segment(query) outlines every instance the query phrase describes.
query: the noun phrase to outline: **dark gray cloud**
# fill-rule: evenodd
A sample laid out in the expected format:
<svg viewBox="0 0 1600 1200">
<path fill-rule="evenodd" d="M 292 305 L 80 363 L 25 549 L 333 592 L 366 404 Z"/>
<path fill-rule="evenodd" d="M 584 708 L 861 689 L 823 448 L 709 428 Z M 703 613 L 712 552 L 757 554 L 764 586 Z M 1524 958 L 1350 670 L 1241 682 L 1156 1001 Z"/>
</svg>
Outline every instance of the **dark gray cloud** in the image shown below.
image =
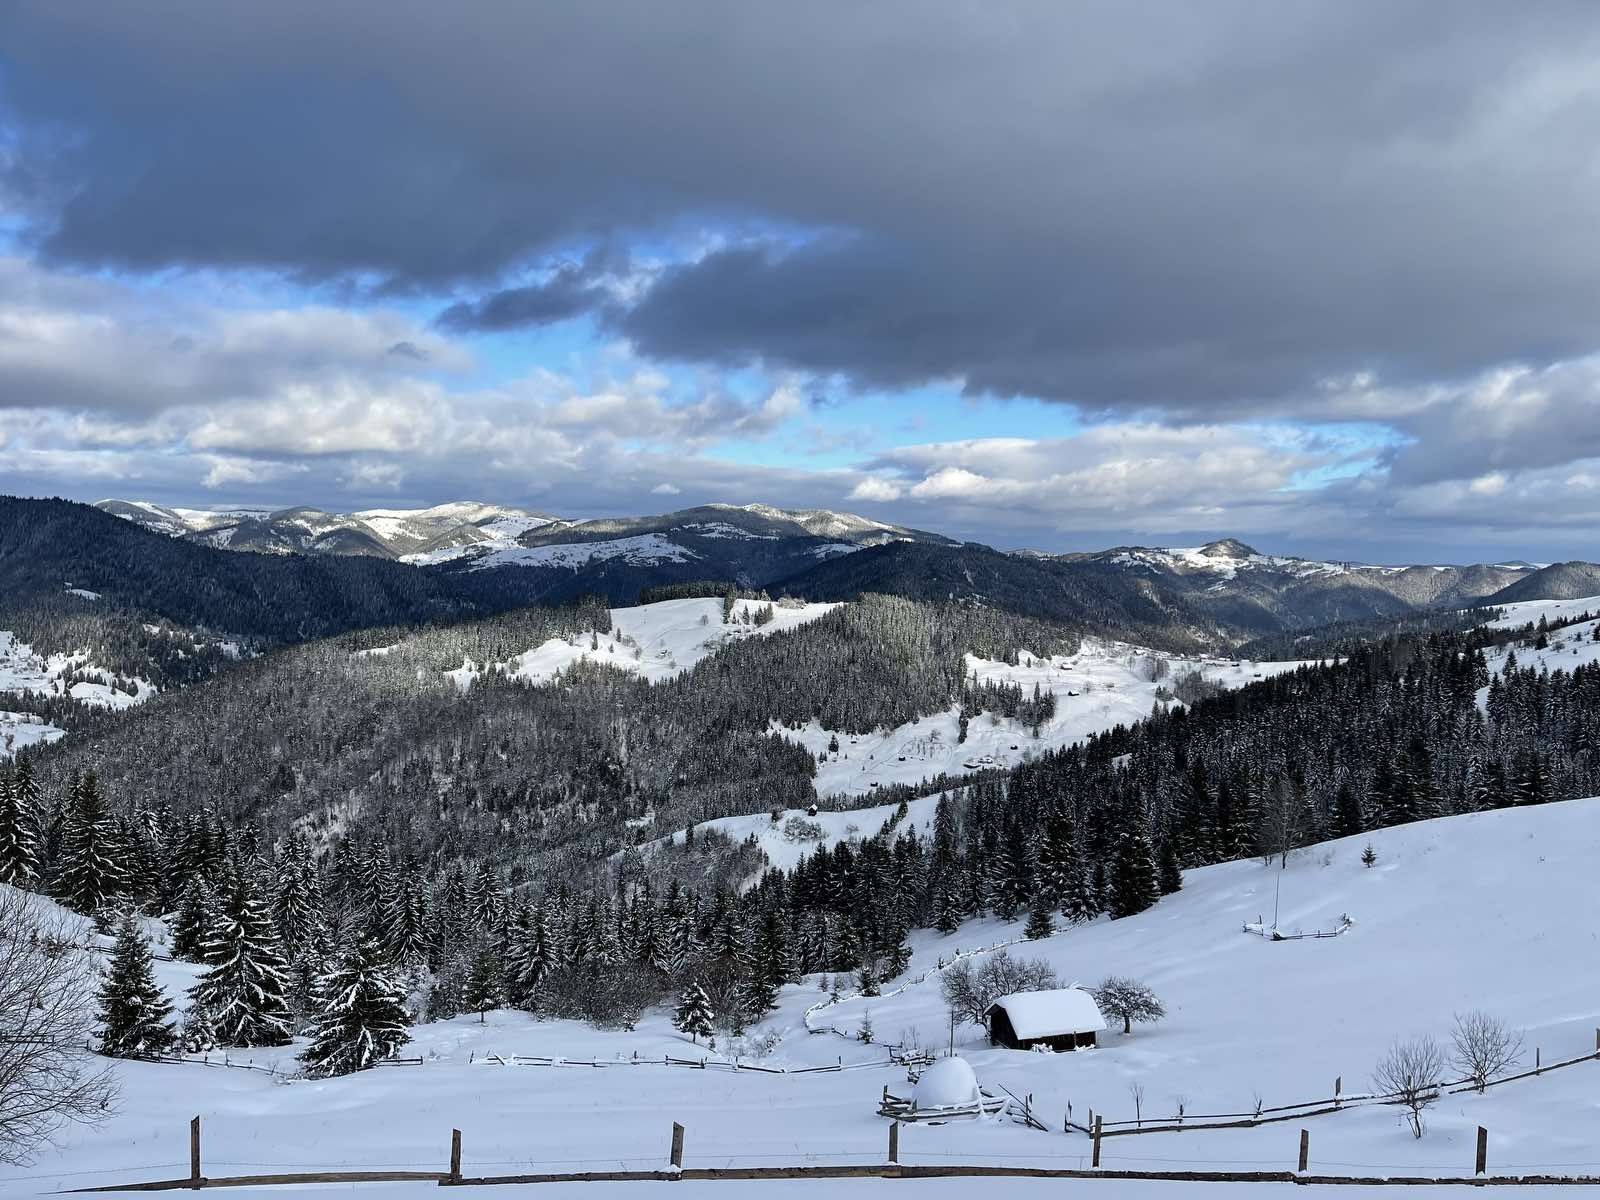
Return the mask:
<svg viewBox="0 0 1600 1200">
<path fill-rule="evenodd" d="M 612 295 L 613 268 L 628 269 L 628 264 L 601 248 L 578 262 L 562 262 L 540 282 L 493 290 L 474 299 L 453 304 L 440 313 L 438 324 L 454 331 L 494 331 L 541 326 L 566 320 L 608 303 Z"/>
<path fill-rule="evenodd" d="M 668 267 L 616 325 L 656 357 L 773 364 L 888 385 L 959 376 L 974 390 L 1072 400 L 1091 409 L 1157 405 L 1192 418 L 1256 412 L 1331 375 L 1374 370 L 1389 384 L 1460 376 L 1509 360 L 1540 362 L 1593 350 L 1600 303 L 1590 160 L 1600 98 L 1589 85 L 1600 29 L 1593 4 L 1549 2 L 1508 13 L 1501 3 L 1325 0 L 1040 4 L 473 3 L 396 9 L 377 0 L 334 5 L 287 0 L 258 22 L 205 0 L 77 6 L 21 0 L 0 11 L 4 98 L 20 152 L 0 188 L 30 215 L 39 253 L 63 262 L 150 270 L 175 265 L 249 266 L 463 296 L 446 323 L 492 329 L 561 319 L 602 298 L 577 275 L 523 282 L 548 256 L 600 241 L 653 245 L 707 226 L 733 231 L 729 245 Z M 744 238 L 778 229 L 785 250 Z"/>
</svg>

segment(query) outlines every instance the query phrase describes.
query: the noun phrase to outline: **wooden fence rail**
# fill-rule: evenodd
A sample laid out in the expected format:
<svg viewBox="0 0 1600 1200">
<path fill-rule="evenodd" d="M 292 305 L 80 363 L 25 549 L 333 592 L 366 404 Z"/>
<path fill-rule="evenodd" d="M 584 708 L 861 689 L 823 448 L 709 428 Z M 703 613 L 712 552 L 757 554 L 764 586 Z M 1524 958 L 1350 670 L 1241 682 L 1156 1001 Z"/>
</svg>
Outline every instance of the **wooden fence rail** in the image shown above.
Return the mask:
<svg viewBox="0 0 1600 1200">
<path fill-rule="evenodd" d="M 1402 1101 L 1401 1093 L 1372 1093 L 1342 1094 L 1337 1080 L 1334 1097 L 1301 1103 L 1258 1108 L 1250 1112 L 1223 1114 L 1180 1114 L 1168 1117 L 1145 1117 L 1140 1120 L 1101 1121 L 1104 1137 L 1244 1128 L 1308 1118 L 1376 1104 L 1393 1105 Z M 1600 1029 L 1596 1029 L 1596 1050 L 1552 1063 L 1539 1062 L 1540 1050 L 1535 1050 L 1536 1066 L 1532 1069 L 1488 1080 L 1485 1089 L 1540 1076 L 1548 1072 L 1588 1062 L 1600 1061 Z M 1433 1086 L 1435 1096 L 1477 1091 L 1476 1085 L 1467 1079 L 1438 1082 Z M 1087 1127 L 1074 1124 L 1069 1118 L 1065 1129 L 1089 1133 Z"/>
<path fill-rule="evenodd" d="M 1486 1185 L 1600 1184 L 1600 1176 L 1490 1176 L 1486 1170 L 1488 1130 L 1478 1128 L 1473 1176 L 1340 1176 L 1309 1173 L 1310 1134 L 1302 1128 L 1294 1171 L 1146 1170 L 1102 1169 L 1100 1165 L 1100 1128 L 1096 1120 L 1092 1169 L 970 1164 L 907 1164 L 899 1161 L 899 1120 L 889 1126 L 887 1156 L 883 1162 L 737 1167 L 684 1167 L 686 1129 L 673 1121 L 667 1162 L 657 1169 L 586 1172 L 544 1172 L 491 1176 L 467 1176 L 462 1169 L 462 1132 L 452 1129 L 447 1171 L 388 1170 L 372 1167 L 340 1171 L 289 1172 L 217 1177 L 202 1174 L 200 1117 L 189 1122 L 190 1174 L 184 1178 L 110 1184 L 74 1189 L 68 1194 L 186 1190 L 228 1187 L 380 1182 L 426 1182 L 444 1186 L 590 1182 L 607 1181 L 738 1180 L 973 1177 L 984 1178 L 1125 1179 L 1203 1182 L 1248 1182 L 1386 1185 Z"/>
</svg>

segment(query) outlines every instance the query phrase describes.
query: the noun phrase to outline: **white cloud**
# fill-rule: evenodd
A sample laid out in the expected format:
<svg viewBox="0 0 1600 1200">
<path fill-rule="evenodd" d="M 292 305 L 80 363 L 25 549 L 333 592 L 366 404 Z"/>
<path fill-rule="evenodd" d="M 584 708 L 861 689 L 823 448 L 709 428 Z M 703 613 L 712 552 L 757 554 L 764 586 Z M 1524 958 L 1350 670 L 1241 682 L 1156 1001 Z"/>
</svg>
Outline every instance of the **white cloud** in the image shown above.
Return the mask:
<svg viewBox="0 0 1600 1200">
<path fill-rule="evenodd" d="M 663 482 L 650 489 L 651 495 L 670 496 L 675 496 L 681 494 L 681 489 L 673 484 Z"/>
<path fill-rule="evenodd" d="M 210 468 L 200 480 L 201 486 L 213 490 L 230 486 L 262 484 L 305 472 L 308 468 L 303 464 L 219 455 L 201 455 L 198 460 Z"/>
<path fill-rule="evenodd" d="M 847 495 L 847 500 L 854 501 L 881 502 L 892 502 L 900 498 L 903 490 L 901 486 L 889 479 L 878 476 L 869 476 L 856 484 Z"/>
</svg>

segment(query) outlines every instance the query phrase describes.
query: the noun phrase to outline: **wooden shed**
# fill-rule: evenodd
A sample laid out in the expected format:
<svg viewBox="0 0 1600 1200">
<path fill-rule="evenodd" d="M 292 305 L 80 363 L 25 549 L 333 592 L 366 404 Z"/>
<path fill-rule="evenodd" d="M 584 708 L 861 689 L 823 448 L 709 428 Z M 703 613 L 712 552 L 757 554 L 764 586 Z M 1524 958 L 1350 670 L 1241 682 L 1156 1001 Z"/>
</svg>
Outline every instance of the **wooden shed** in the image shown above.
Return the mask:
<svg viewBox="0 0 1600 1200">
<path fill-rule="evenodd" d="M 1029 1050 L 1038 1044 L 1060 1051 L 1096 1046 L 1098 1033 L 1108 1027 L 1091 993 L 1077 986 L 1062 989 L 1017 993 L 997 999 L 988 1009 L 987 1019 L 991 1045 Z"/>
</svg>

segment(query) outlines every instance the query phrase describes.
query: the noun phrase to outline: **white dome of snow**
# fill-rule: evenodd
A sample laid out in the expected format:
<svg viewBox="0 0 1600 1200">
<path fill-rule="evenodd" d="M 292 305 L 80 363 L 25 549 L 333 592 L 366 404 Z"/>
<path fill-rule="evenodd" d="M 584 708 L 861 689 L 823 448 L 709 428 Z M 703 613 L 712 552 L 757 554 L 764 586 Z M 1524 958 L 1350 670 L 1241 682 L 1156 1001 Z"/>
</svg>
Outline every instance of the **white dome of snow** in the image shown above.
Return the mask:
<svg viewBox="0 0 1600 1200">
<path fill-rule="evenodd" d="M 975 1104 L 979 1098 L 978 1083 L 972 1067 L 961 1057 L 947 1057 L 937 1061 L 925 1070 L 917 1082 L 913 1094 L 913 1105 L 918 1110 Z"/>
</svg>

